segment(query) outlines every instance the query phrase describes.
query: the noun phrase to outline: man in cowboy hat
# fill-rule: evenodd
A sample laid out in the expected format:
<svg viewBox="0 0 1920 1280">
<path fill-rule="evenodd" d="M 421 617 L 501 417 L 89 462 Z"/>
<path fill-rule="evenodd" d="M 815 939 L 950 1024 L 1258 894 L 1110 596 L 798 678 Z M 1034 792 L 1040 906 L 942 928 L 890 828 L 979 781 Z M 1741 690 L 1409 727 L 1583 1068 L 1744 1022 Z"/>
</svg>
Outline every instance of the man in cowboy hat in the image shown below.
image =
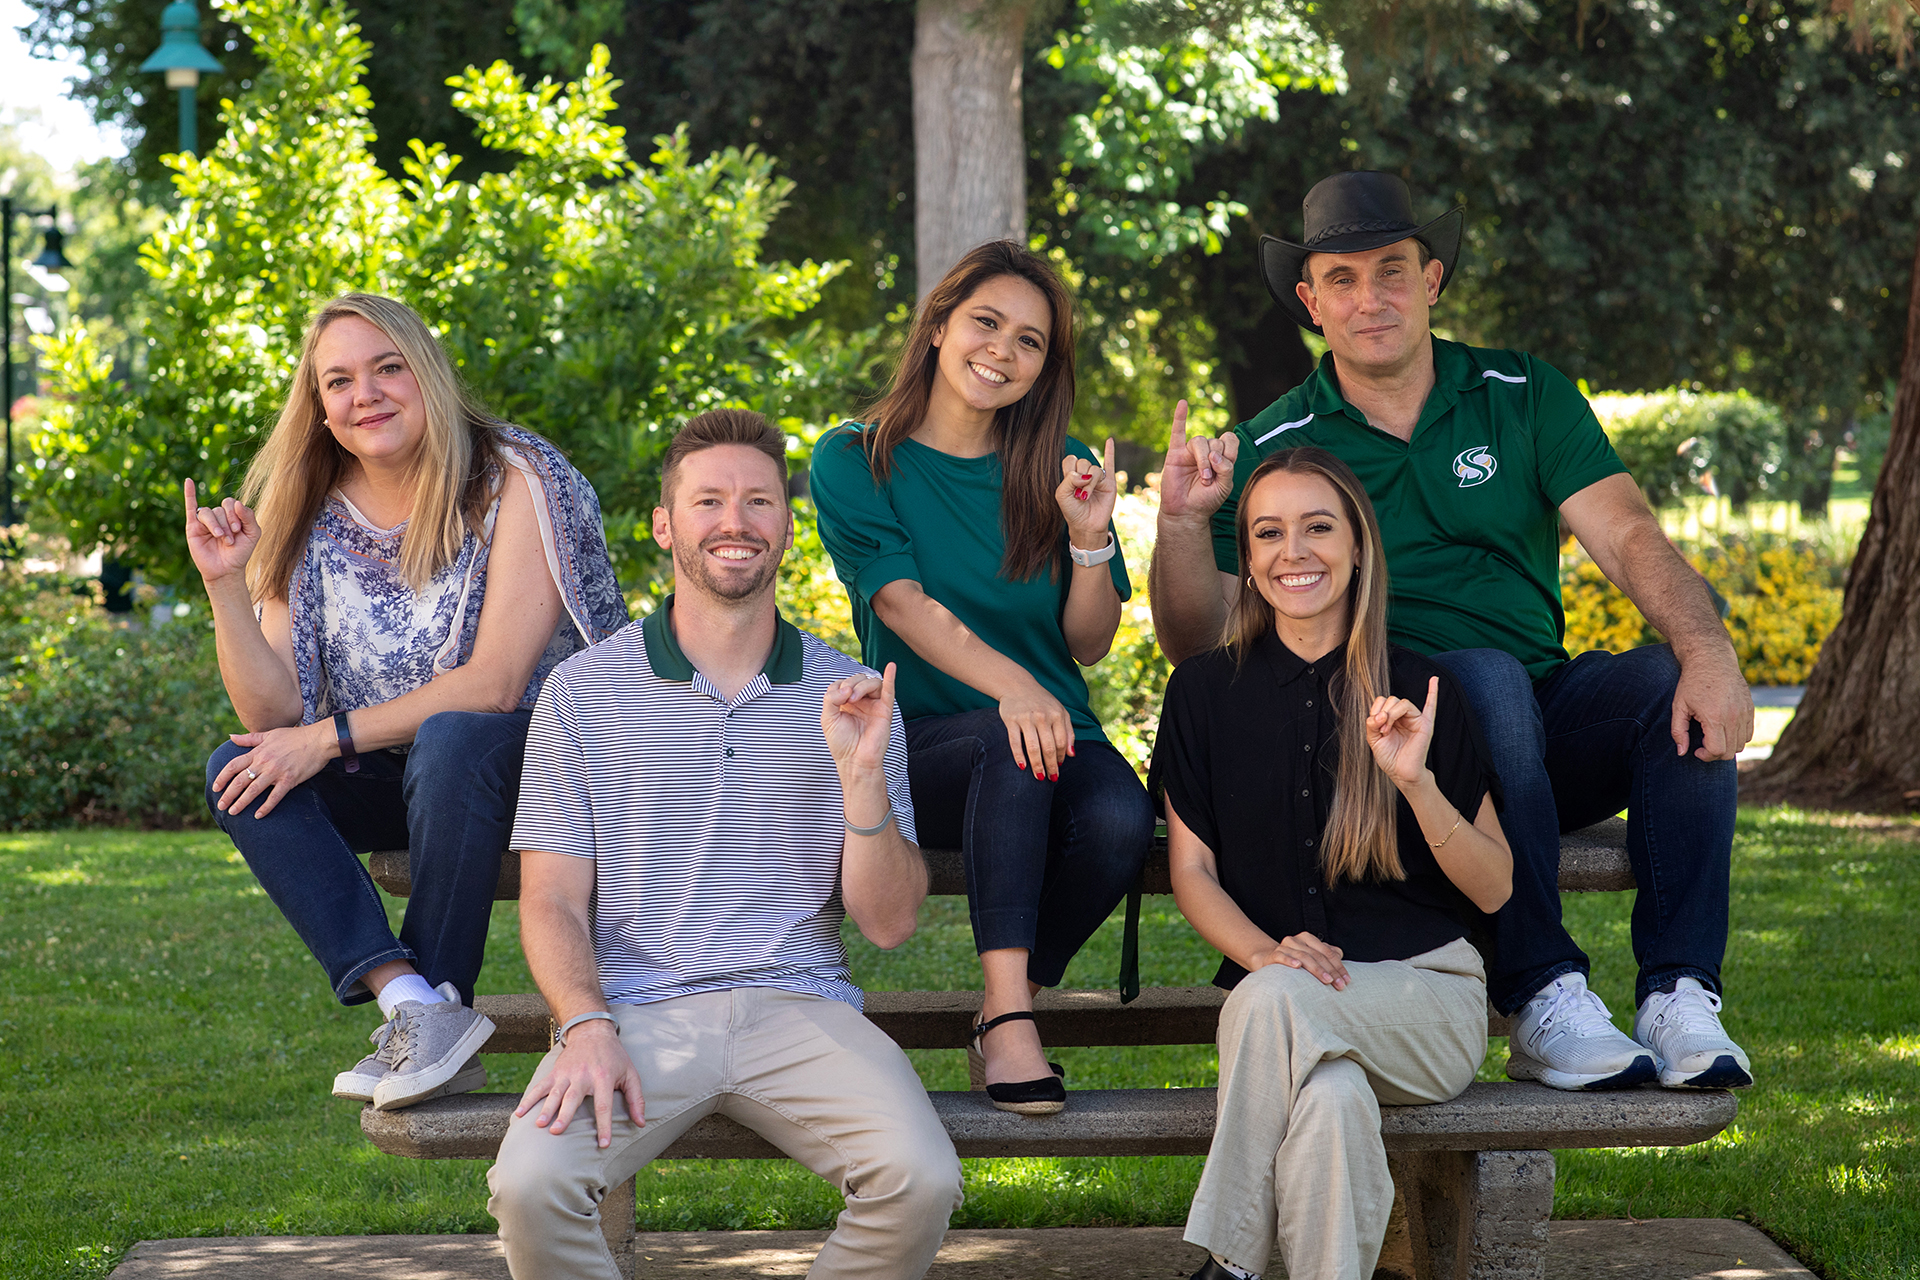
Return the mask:
<svg viewBox="0 0 1920 1280">
<path fill-rule="evenodd" d="M 1750 1062 L 1718 1020 L 1737 785 L 1734 758 L 1752 733 L 1752 699 L 1705 584 L 1670 545 L 1582 395 L 1564 375 L 1524 352 L 1480 349 L 1432 337 L 1428 317 L 1457 264 L 1463 210 L 1420 223 L 1405 184 L 1393 174 L 1353 171 L 1324 179 L 1305 197 L 1303 243 L 1263 237 L 1259 261 L 1271 296 L 1301 325 L 1324 335 L 1329 351 L 1307 382 L 1218 440 L 1185 437 L 1186 404 L 1178 406 L 1163 480 L 1151 599 L 1160 645 L 1173 662 L 1216 644 L 1227 607 L 1242 587 L 1233 520 L 1244 481 L 1267 453 L 1309 444 L 1329 449 L 1355 469 L 1375 503 L 1391 575 L 1391 640 L 1432 656 L 1458 676 L 1489 744 L 1505 792 L 1501 821 L 1515 855 L 1513 897 L 1490 921 L 1489 1001 L 1516 1019 L 1507 1074 L 1570 1089 L 1622 1087 L 1655 1079 L 1672 1088 L 1750 1085 Z M 1560 835 L 1628 808 L 1628 850 L 1638 886 L 1631 933 L 1639 969 L 1633 1037 L 1623 1034 L 1586 982 L 1589 960 L 1562 927 L 1557 886 Z M 1561 520 L 1669 643 L 1617 655 L 1595 651 L 1568 660 L 1559 588 L 1558 527 Z"/>
</svg>

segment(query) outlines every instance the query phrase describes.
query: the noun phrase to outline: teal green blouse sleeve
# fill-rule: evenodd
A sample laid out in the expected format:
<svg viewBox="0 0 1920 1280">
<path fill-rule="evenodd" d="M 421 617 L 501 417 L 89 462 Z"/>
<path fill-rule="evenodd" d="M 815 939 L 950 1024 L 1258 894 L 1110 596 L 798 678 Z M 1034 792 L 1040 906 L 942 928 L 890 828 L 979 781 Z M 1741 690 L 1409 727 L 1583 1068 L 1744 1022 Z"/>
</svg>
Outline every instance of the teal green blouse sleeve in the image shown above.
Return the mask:
<svg viewBox="0 0 1920 1280">
<path fill-rule="evenodd" d="M 849 422 L 824 435 L 815 446 L 808 486 L 819 516 L 818 527 L 823 543 L 845 588 L 863 603 L 870 603 L 873 595 L 890 582 L 903 579 L 921 581 L 912 540 L 900 522 L 885 494 L 875 484 L 862 443 L 862 429 Z"/>
</svg>

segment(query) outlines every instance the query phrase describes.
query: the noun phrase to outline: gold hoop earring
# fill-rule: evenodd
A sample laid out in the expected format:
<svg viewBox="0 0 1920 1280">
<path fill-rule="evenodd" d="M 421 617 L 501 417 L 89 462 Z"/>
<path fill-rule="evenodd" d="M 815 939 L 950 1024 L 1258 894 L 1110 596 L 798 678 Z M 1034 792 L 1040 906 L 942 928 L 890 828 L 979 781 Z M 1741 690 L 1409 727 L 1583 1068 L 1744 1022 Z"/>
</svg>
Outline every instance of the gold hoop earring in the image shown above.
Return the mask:
<svg viewBox="0 0 1920 1280">
<path fill-rule="evenodd" d="M 1252 575 L 1248 575 L 1246 578 L 1246 583 L 1249 589 L 1254 588 L 1254 580 Z"/>
</svg>

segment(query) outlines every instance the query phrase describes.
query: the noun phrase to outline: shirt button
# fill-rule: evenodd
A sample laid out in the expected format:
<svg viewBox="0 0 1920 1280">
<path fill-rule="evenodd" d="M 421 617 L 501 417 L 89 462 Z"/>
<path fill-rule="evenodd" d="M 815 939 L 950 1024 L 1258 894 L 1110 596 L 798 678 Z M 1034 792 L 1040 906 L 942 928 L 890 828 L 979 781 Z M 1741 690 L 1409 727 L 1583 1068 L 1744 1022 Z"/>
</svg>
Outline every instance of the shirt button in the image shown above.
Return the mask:
<svg viewBox="0 0 1920 1280">
<path fill-rule="evenodd" d="M 1305 707 L 1311 708 L 1314 704 L 1310 699 L 1305 702 Z"/>
<path fill-rule="evenodd" d="M 1310 797 L 1310 789 L 1303 789 L 1302 794 L 1303 797 Z"/>
<path fill-rule="evenodd" d="M 1307 744 L 1303 746 L 1303 751 L 1311 751 L 1311 744 Z"/>
<path fill-rule="evenodd" d="M 1310 887 L 1307 892 L 1310 896 L 1317 895 L 1318 890 L 1314 887 Z"/>
<path fill-rule="evenodd" d="M 724 754 L 726 758 L 733 758 L 734 754 L 734 750 L 730 747 L 725 749 Z"/>
<path fill-rule="evenodd" d="M 1312 839 L 1308 839 L 1304 841 L 1305 847 L 1311 847 L 1314 843 Z"/>
</svg>

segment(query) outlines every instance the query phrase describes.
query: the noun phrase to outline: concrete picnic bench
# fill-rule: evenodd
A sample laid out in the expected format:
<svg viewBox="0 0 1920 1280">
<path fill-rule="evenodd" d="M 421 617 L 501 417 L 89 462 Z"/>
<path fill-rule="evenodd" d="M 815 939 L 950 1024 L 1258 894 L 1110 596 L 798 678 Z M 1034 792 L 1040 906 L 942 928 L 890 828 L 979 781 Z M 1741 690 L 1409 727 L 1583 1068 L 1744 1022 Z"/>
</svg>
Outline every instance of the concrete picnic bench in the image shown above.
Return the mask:
<svg viewBox="0 0 1920 1280">
<path fill-rule="evenodd" d="M 1382 1107 L 1382 1128 L 1396 1184 L 1395 1216 L 1378 1268 L 1414 1280 L 1542 1280 L 1553 1193 L 1554 1149 L 1687 1145 L 1708 1139 L 1732 1123 L 1738 1105 L 1728 1091 L 1632 1090 L 1573 1094 L 1523 1082 L 1476 1083 L 1447 1104 Z M 1028 1117 L 995 1110 L 982 1092 L 929 1092 L 961 1157 L 1205 1155 L 1213 1133 L 1216 1091 L 1211 1088 L 1071 1090 L 1067 1111 L 1053 1117 Z M 1112 990 L 1049 990 L 1035 1000 L 1041 1035 L 1048 1047 L 1212 1044 L 1225 991 L 1207 987 L 1145 988 L 1130 1004 Z M 406 1158 L 492 1160 L 519 1095 L 469 1093 L 386 1113 L 364 1108 L 361 1129 L 380 1151 Z M 980 992 L 873 991 L 866 994 L 866 1015 L 905 1049 L 963 1049 L 979 1010 Z M 1563 837 L 1560 882 L 1562 892 L 1621 891 L 1635 888 L 1624 847 L 1626 825 L 1617 817 Z M 479 997 L 475 1003 L 498 1027 L 483 1053 L 546 1053 L 554 1027 L 542 996 L 518 994 Z M 775 1146 L 726 1117 L 710 1116 L 697 1123 L 660 1158 L 717 1159 L 785 1158 Z M 613 1190 L 601 1204 L 602 1229 L 616 1257 L 633 1267 L 634 1182 Z M 965 895 L 965 875 L 958 851 L 927 850 L 932 893 Z M 406 851 L 371 854 L 369 870 L 387 892 L 406 897 L 410 884 Z M 1146 893 L 1171 893 L 1165 842 L 1157 839 L 1141 884 Z M 517 854 L 505 855 L 496 900 L 518 899 Z M 1509 1021 L 1489 1011 L 1489 1036 L 1506 1036 Z"/>
</svg>

